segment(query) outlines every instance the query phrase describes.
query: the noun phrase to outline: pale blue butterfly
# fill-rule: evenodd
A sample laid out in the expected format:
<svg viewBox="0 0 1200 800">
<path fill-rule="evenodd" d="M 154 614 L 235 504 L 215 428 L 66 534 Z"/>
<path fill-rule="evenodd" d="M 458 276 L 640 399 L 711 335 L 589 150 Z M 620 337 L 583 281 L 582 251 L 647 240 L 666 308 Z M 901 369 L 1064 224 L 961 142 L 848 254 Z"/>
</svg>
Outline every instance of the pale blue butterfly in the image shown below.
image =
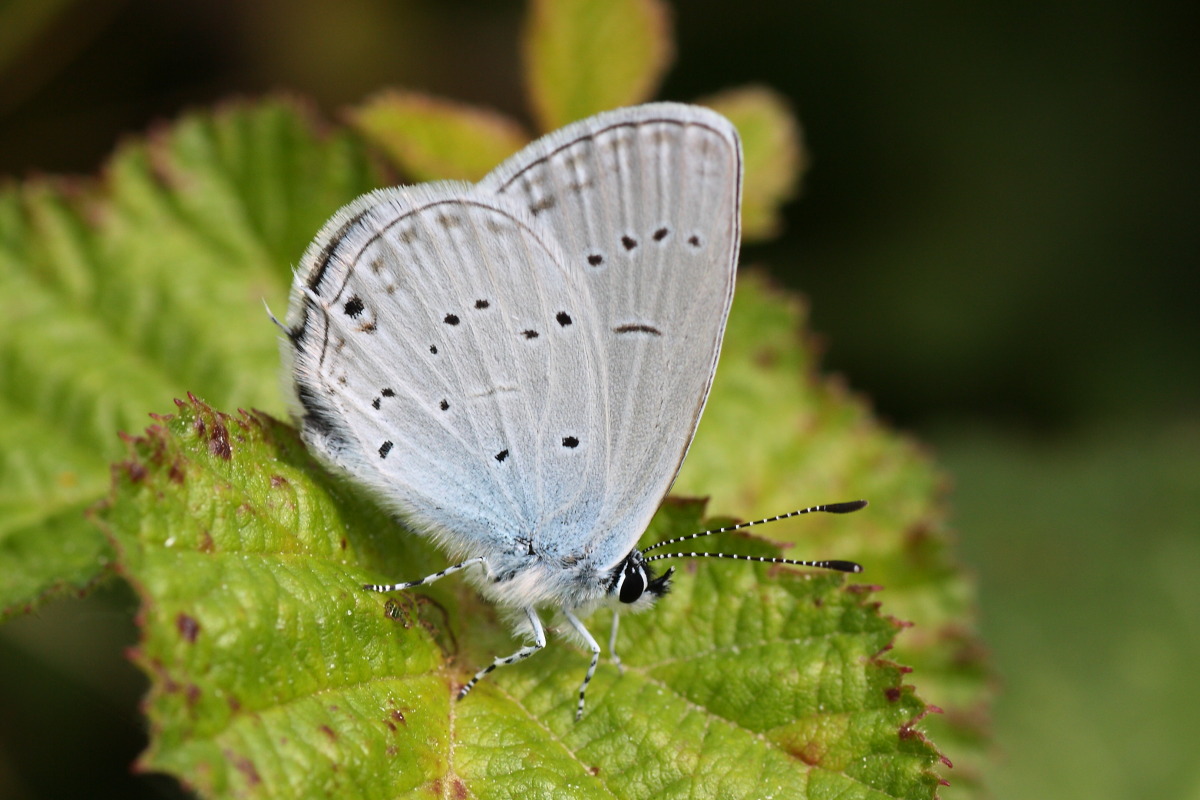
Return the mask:
<svg viewBox="0 0 1200 800">
<path fill-rule="evenodd" d="M 579 692 L 577 718 L 601 650 L 581 619 L 602 603 L 614 607 L 610 647 L 614 660 L 618 609 L 647 607 L 667 591 L 672 570 L 658 577 L 648 563 L 673 556 L 710 556 L 858 571 L 858 564 L 700 553 L 647 554 L 635 546 L 680 469 L 710 391 L 732 298 L 739 242 L 742 154 L 734 125 L 716 112 L 690 105 L 655 103 L 596 115 L 538 139 L 476 184 L 443 182 L 375 191 L 342 208 L 320 231 L 296 271 L 283 348 L 303 440 L 322 461 L 366 488 L 411 528 L 436 540 L 459 563 L 418 581 L 365 587 L 378 592 L 412 588 L 464 569 L 484 596 L 512 613 L 532 643 L 478 671 L 459 693 L 461 698 L 491 669 L 524 659 L 546 644 L 539 608 L 557 610 L 593 654 Z M 860 501 L 813 507 L 789 514 L 854 511 L 866 504 Z"/>
</svg>

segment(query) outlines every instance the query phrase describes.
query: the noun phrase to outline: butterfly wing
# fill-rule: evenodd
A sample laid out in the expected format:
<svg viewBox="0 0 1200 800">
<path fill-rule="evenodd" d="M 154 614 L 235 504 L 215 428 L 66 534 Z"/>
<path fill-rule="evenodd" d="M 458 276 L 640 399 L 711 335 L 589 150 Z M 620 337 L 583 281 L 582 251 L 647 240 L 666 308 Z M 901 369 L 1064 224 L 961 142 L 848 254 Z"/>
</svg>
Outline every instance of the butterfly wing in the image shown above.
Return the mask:
<svg viewBox="0 0 1200 800">
<path fill-rule="evenodd" d="M 603 403 L 607 370 L 588 285 L 570 269 L 552 232 L 521 205 L 466 184 L 446 183 L 378 191 L 347 206 L 326 225 L 304 256 L 293 287 L 285 349 L 305 443 L 327 463 L 345 471 L 412 524 L 437 537 L 459 555 L 504 556 L 543 539 L 560 543 L 562 530 L 585 530 L 599 523 L 609 471 Z"/>
<path fill-rule="evenodd" d="M 587 284 L 601 338 L 600 355 L 607 368 L 602 413 L 608 430 L 605 491 L 599 528 L 590 533 L 590 555 L 601 566 L 611 566 L 629 553 L 672 484 L 692 439 L 711 386 L 731 300 L 740 236 L 741 149 L 735 128 L 721 115 L 696 106 L 656 103 L 604 113 L 576 123 L 531 144 L 484 179 L 479 187 L 520 202 L 561 244 L 567 270 Z"/>
</svg>

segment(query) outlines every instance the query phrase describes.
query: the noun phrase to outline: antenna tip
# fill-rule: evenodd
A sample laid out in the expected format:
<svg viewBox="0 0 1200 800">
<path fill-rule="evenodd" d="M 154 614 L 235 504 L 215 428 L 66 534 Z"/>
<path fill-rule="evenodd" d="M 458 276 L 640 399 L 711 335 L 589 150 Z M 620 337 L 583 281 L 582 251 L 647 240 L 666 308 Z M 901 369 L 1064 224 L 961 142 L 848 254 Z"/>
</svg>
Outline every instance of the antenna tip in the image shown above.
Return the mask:
<svg viewBox="0 0 1200 800">
<path fill-rule="evenodd" d="M 860 510 L 868 505 L 867 500 L 858 500 L 846 502 L 827 504 L 820 509 L 828 513 L 842 514 L 849 513 Z"/>
<path fill-rule="evenodd" d="M 849 573 L 860 573 L 864 570 L 861 565 L 855 562 L 834 560 L 836 561 L 828 561 L 821 563 L 825 568 Z"/>
</svg>

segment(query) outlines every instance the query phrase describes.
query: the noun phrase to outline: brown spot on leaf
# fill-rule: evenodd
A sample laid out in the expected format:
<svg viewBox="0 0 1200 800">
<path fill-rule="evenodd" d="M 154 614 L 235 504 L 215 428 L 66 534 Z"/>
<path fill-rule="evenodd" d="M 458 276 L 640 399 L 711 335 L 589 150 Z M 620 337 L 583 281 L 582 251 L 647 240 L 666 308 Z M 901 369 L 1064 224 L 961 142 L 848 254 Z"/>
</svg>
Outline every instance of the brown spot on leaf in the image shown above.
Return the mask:
<svg viewBox="0 0 1200 800">
<path fill-rule="evenodd" d="M 808 741 L 798 748 L 789 748 L 789 752 L 795 757 L 807 764 L 813 766 L 819 766 L 821 763 L 825 754 L 824 748 L 818 743 L 814 741 Z"/>
<path fill-rule="evenodd" d="M 210 454 L 223 460 L 229 460 L 232 455 L 232 448 L 230 443 L 228 427 L 217 417 L 208 438 L 208 447 Z M 202 421 L 198 418 L 197 423 L 203 427 Z"/>
<path fill-rule="evenodd" d="M 182 637 L 189 643 L 194 643 L 200 631 L 201 627 L 198 621 L 194 618 L 184 613 L 180 612 L 177 616 L 176 621 L 176 627 Z"/>
<path fill-rule="evenodd" d="M 329 726 L 325 725 L 321 725 L 318 729 L 333 741 L 337 740 L 337 735 Z"/>
<path fill-rule="evenodd" d="M 202 693 L 200 687 L 195 684 L 188 684 L 185 690 L 185 695 L 186 701 L 189 707 L 194 707 L 198 702 Z"/>
<path fill-rule="evenodd" d="M 885 691 L 885 696 L 889 702 L 895 702 L 899 700 L 902 695 L 902 691 L 900 687 L 888 687 Z"/>
<path fill-rule="evenodd" d="M 183 484 L 185 477 L 185 470 L 181 459 L 175 459 L 172 463 L 168 471 L 168 478 L 172 483 L 179 484 Z"/>
<path fill-rule="evenodd" d="M 146 467 L 139 461 L 131 460 L 124 463 L 124 466 L 130 481 L 134 483 L 140 483 L 144 481 L 148 474 Z"/>
<path fill-rule="evenodd" d="M 261 778 L 256 769 L 252 761 L 242 755 L 233 753 L 229 751 L 225 751 L 226 759 L 232 763 L 238 771 L 242 773 L 249 785 L 256 786 L 261 783 Z"/>
<path fill-rule="evenodd" d="M 279 488 L 288 484 L 289 483 L 287 479 L 281 475 L 273 474 L 270 478 L 270 484 L 272 488 Z"/>
</svg>

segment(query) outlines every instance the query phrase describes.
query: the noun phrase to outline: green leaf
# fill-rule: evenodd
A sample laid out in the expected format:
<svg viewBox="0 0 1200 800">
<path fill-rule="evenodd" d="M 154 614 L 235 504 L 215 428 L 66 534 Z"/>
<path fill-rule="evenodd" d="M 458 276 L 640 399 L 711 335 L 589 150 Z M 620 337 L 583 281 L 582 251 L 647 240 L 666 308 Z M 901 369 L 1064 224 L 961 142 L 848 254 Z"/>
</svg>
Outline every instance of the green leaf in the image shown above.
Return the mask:
<svg viewBox="0 0 1200 800">
<path fill-rule="evenodd" d="M 922 698 L 947 712 L 927 719 L 925 727 L 944 750 L 954 753 L 956 786 L 973 782 L 986 755 L 986 711 L 992 692 L 992 681 L 974 621 L 975 591 L 953 559 L 943 497 L 947 481 L 915 442 L 880 425 L 863 400 L 849 393 L 840 379 L 820 377 L 812 346 L 805 339 L 803 306 L 796 299 L 772 288 L 762 275 L 749 270 L 740 275 L 718 371 L 701 425 L 673 491 L 709 495 L 713 511 L 748 520 L 823 502 L 867 499 L 871 505 L 852 516 L 810 515 L 756 528 L 756 532 L 782 544 L 799 546 L 787 552 L 794 558 L 839 558 L 860 561 L 865 568 L 862 578 L 885 588 L 887 611 L 913 624 L 897 641 L 893 656 L 915 669 Z"/>
<path fill-rule="evenodd" d="M 266 103 L 189 116 L 146 141 L 127 145 L 114 158 L 102 183 L 37 182 L 0 190 L 0 391 L 0 611 L 8 616 L 58 592 L 87 586 L 103 574 L 112 556 L 108 545 L 80 511 L 103 496 L 108 482 L 108 463 L 122 452 L 117 431 L 140 429 L 146 409 L 193 389 L 226 403 L 280 409 L 277 348 L 261 300 L 282 310 L 290 270 L 315 230 L 338 206 L 375 184 L 364 155 L 345 134 L 317 137 L 304 114 L 288 103 Z"/>
<path fill-rule="evenodd" d="M 696 561 L 684 565 L 673 592 L 648 613 L 623 618 L 618 644 L 626 670 L 603 662 L 589 691 L 589 706 L 582 722 L 574 722 L 575 696 L 588 659 L 580 648 L 553 635 L 545 652 L 492 674 L 461 702 L 451 695 L 476 668 L 518 646 L 464 581 L 452 578 L 386 599 L 359 588 L 364 581 L 421 577 L 446 565 L 445 559 L 315 467 L 290 429 L 262 414 L 226 416 L 193 399 L 139 437 L 117 469 L 113 498 L 100 515 L 120 554 L 122 571 L 142 596 L 142 640 L 135 657 L 153 681 L 147 707 L 153 740 L 142 766 L 176 773 L 202 796 L 350 795 L 369 798 L 405 795 L 627 797 L 933 797 L 939 754 L 913 727 L 929 710 L 903 683 L 906 671 L 881 657 L 901 626 L 880 613 L 870 588 L 846 586 L 841 575 L 808 574 L 761 565 Z M 655 517 L 647 541 L 699 529 L 701 504 L 671 501 Z M 726 535 L 713 546 L 752 555 L 778 552 L 762 540 Z M 599 612 L 590 623 L 598 639 L 607 639 L 608 616 Z"/>
<path fill-rule="evenodd" d="M 499 114 L 413 92 L 391 91 L 381 92 L 352 110 L 349 116 L 354 127 L 387 155 L 409 181 L 426 181 L 452 179 L 478 181 L 499 163 L 525 145 L 529 139 L 517 123 Z"/>
<path fill-rule="evenodd" d="M 651 97 L 672 57 L 669 16 L 666 7 L 658 0 L 531 0 L 524 38 L 524 52 L 527 87 L 535 119 L 544 132 L 607 109 L 644 102 Z"/>
<path fill-rule="evenodd" d="M 780 207 L 795 194 L 802 173 L 807 167 L 807 158 L 803 147 L 801 128 L 782 95 L 764 87 L 745 87 L 703 98 L 697 101 L 723 114 L 735 124 L 742 139 L 744 162 L 742 228 L 743 240 L 754 241 L 770 238 L 778 234 L 781 226 Z"/>
</svg>

